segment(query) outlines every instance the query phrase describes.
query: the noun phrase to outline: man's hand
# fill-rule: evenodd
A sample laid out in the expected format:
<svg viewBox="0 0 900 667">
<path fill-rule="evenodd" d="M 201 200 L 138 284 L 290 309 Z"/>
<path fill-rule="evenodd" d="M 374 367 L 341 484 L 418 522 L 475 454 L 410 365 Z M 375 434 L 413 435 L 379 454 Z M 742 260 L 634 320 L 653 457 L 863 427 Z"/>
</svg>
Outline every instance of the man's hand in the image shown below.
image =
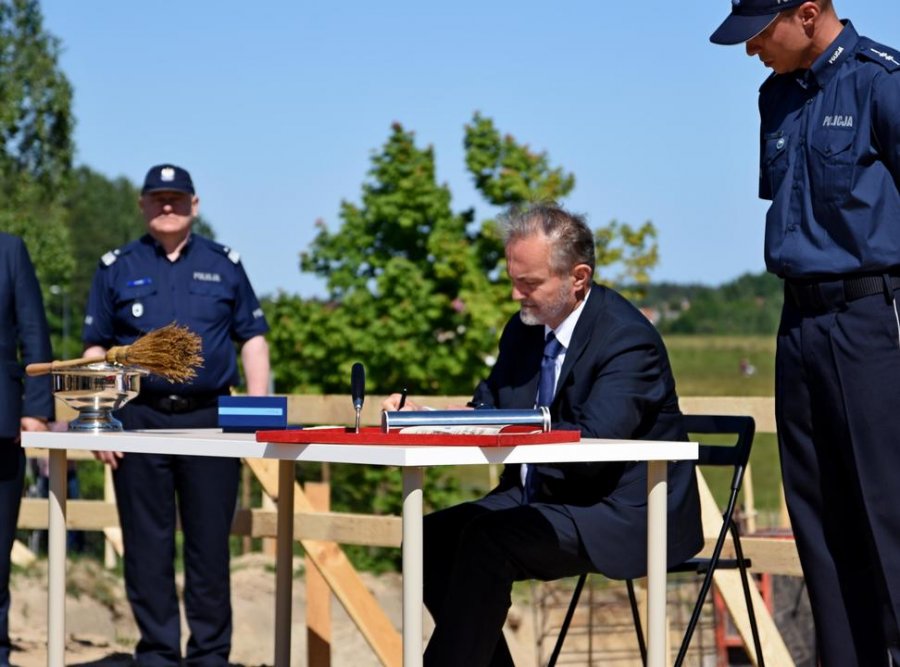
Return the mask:
<svg viewBox="0 0 900 667">
<path fill-rule="evenodd" d="M 118 460 L 124 457 L 123 452 L 105 451 L 96 451 L 92 452 L 95 459 L 101 461 L 106 464 L 109 465 L 112 470 L 116 470 L 118 466 Z"/>
<path fill-rule="evenodd" d="M 382 409 L 388 411 L 397 411 L 399 408 L 401 397 L 401 393 L 394 393 L 387 397 L 382 403 Z M 402 410 L 422 410 L 422 407 L 411 400 L 407 399 Z"/>
<path fill-rule="evenodd" d="M 45 431 L 49 430 L 48 422 L 46 418 L 40 418 L 23 416 L 20 420 L 20 427 L 21 431 Z"/>
</svg>

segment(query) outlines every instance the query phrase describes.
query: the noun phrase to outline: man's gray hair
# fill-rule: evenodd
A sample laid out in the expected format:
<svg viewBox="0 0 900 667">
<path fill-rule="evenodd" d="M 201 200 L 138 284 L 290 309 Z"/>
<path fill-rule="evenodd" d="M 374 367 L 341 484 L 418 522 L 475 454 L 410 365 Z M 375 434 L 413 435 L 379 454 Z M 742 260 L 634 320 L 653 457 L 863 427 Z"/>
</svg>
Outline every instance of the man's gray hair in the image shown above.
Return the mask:
<svg viewBox="0 0 900 667">
<path fill-rule="evenodd" d="M 557 275 L 565 274 L 578 264 L 587 264 L 593 273 L 595 266 L 595 249 L 593 233 L 587 224 L 584 216 L 568 212 L 552 201 L 527 205 L 526 207 L 511 209 L 500 218 L 505 246 L 516 240 L 542 233 L 551 241 L 551 270 Z"/>
</svg>

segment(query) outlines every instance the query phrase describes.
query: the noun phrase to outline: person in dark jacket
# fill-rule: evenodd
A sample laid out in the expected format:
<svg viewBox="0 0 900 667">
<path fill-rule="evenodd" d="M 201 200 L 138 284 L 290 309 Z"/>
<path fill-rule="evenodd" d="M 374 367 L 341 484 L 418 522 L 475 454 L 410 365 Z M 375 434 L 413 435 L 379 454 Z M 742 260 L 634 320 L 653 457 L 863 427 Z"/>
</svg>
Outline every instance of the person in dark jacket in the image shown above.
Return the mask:
<svg viewBox="0 0 900 667">
<path fill-rule="evenodd" d="M 553 205 L 537 205 L 506 217 L 506 255 L 513 296 L 522 309 L 507 324 L 499 343 L 499 356 L 487 379 L 475 391 L 473 403 L 478 408 L 519 408 L 549 407 L 553 429 L 579 429 L 584 436 L 672 441 L 687 440 L 665 346 L 652 324 L 617 292 L 593 282 L 595 252 L 592 232 L 583 219 Z M 484 498 L 430 514 L 424 520 L 424 600 L 436 623 L 424 657 L 426 666 L 513 666 L 502 632 L 514 580 L 549 580 L 595 571 L 617 579 L 645 576 L 647 539 L 646 463 L 506 465 L 498 486 Z M 696 554 L 703 544 L 699 505 L 693 462 L 669 464 L 669 564 L 676 564 Z M 399 394 L 385 400 L 385 409 L 398 409 Z"/>
<path fill-rule="evenodd" d="M 8 667 L 10 659 L 9 617 L 10 599 L 9 586 L 11 550 L 14 540 L 24 482 L 25 456 L 20 444 L 20 431 L 45 431 L 54 415 L 50 376 L 25 378 L 23 366 L 29 363 L 50 361 L 52 357 L 49 332 L 39 285 L 28 251 L 20 238 L 0 232 L 0 370 L 0 459 L 0 667 Z"/>
</svg>

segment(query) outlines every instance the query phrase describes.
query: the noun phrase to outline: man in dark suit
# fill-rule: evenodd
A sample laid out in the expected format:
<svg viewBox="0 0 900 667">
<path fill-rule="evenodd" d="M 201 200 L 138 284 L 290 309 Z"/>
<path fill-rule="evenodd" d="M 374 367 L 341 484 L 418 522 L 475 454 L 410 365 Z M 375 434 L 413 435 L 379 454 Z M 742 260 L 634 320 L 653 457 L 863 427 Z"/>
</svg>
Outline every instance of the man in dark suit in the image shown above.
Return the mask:
<svg viewBox="0 0 900 667">
<path fill-rule="evenodd" d="M 529 409 L 539 405 L 549 405 L 554 429 L 579 429 L 584 437 L 685 440 L 685 433 L 667 353 L 657 332 L 642 314 L 615 291 L 592 282 L 595 259 L 593 234 L 583 219 L 552 205 L 536 205 L 505 219 L 507 270 L 512 282 L 512 296 L 522 310 L 509 321 L 501 337 L 497 362 L 473 395 L 475 407 Z M 487 497 L 427 515 L 424 528 L 424 600 L 436 623 L 424 657 L 427 666 L 514 665 L 502 634 L 513 581 L 527 579 L 549 580 L 596 571 L 613 578 L 636 578 L 646 574 L 646 463 L 507 465 L 497 486 Z M 699 503 L 692 462 L 669 465 L 669 565 L 693 556 L 702 546 Z M 398 394 L 385 400 L 385 409 L 398 409 Z"/>
<path fill-rule="evenodd" d="M 18 237 L 0 232 L 0 379 L 0 467 L 0 667 L 8 667 L 10 652 L 8 617 L 10 604 L 9 585 L 11 548 L 14 540 L 24 480 L 25 456 L 20 444 L 20 431 L 47 430 L 48 421 L 53 418 L 53 402 L 49 376 L 23 379 L 23 364 L 51 360 L 51 351 L 48 328 L 37 278 L 25 245 Z"/>
</svg>

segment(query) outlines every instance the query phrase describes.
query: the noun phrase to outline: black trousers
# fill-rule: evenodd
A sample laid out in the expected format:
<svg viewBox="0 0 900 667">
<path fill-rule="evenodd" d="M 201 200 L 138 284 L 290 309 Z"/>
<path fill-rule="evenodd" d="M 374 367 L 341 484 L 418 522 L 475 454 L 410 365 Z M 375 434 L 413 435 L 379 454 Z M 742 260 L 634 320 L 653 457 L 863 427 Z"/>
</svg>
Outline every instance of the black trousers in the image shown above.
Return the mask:
<svg viewBox="0 0 900 667">
<path fill-rule="evenodd" d="M 11 564 L 10 555 L 15 536 L 19 510 L 24 483 L 25 455 L 17 440 L 13 440 L 0 438 L 0 666 L 9 665 L 10 649 L 9 626 L 8 620 L 10 605 L 9 583 Z"/>
<path fill-rule="evenodd" d="M 149 666 L 176 665 L 181 661 L 180 617 L 174 570 L 176 510 L 180 518 L 183 535 L 184 579 L 184 605 L 190 636 L 186 646 L 185 665 L 226 666 L 230 652 L 232 628 L 229 561 L 229 534 L 236 505 L 240 462 L 234 459 L 185 455 L 144 455 L 126 454 L 119 462 L 114 481 L 125 550 L 124 567 L 126 590 L 141 636 L 135 654 L 136 664 Z M 209 427 L 217 424 L 216 407 L 180 414 L 166 414 L 146 405 L 128 404 L 118 414 L 126 429 Z"/>
<path fill-rule="evenodd" d="M 521 487 L 514 487 L 490 495 L 478 501 L 456 506 L 430 514 L 424 518 L 424 600 L 435 621 L 435 629 L 425 652 L 424 662 L 427 667 L 478 667 L 482 666 L 511 667 L 513 663 L 502 630 L 511 601 L 513 581 L 525 579 L 551 580 L 589 572 L 594 568 L 583 552 L 574 523 L 564 510 L 551 504 L 523 504 Z"/>
<path fill-rule="evenodd" d="M 816 625 L 820 657 L 824 667 L 865 667 L 888 664 L 888 653 L 900 665 L 900 634 L 897 621 L 900 616 L 900 399 L 900 330 L 895 304 L 881 294 L 846 302 L 840 290 L 830 286 L 815 309 L 796 304 L 787 293 L 778 338 L 776 373 L 776 412 L 785 492 Z"/>
</svg>

